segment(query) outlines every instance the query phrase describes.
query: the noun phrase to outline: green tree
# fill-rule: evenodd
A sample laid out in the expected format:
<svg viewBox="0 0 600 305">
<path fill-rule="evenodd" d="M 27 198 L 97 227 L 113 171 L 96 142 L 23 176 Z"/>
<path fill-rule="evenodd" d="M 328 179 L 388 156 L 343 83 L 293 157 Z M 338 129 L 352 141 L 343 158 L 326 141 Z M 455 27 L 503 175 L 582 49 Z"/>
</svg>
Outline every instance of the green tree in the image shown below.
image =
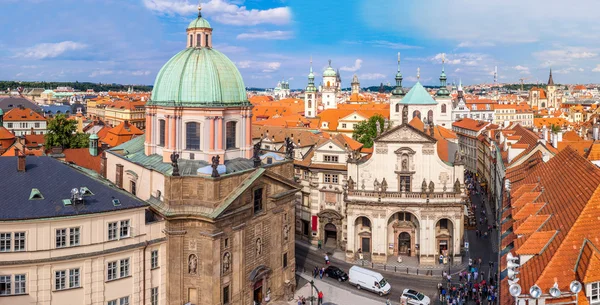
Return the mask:
<svg viewBox="0 0 600 305">
<path fill-rule="evenodd" d="M 47 132 L 45 136 L 45 144 L 47 148 L 50 148 L 59 146 L 63 148 L 82 148 L 88 146 L 89 135 L 81 133 L 76 133 L 77 127 L 77 121 L 73 120 L 69 120 L 65 114 L 59 114 L 48 121 L 47 128 Z"/>
<path fill-rule="evenodd" d="M 550 129 L 551 133 L 557 134 L 558 133 L 562 130 L 560 126 L 556 124 L 551 124 Z"/>
<path fill-rule="evenodd" d="M 390 126 L 386 126 L 385 122 L 385 118 L 380 114 L 376 114 L 368 119 L 361 122 L 356 125 L 353 134 L 353 138 L 364 145 L 362 147 L 369 148 L 373 147 L 373 141 L 378 135 L 387 130 Z"/>
</svg>

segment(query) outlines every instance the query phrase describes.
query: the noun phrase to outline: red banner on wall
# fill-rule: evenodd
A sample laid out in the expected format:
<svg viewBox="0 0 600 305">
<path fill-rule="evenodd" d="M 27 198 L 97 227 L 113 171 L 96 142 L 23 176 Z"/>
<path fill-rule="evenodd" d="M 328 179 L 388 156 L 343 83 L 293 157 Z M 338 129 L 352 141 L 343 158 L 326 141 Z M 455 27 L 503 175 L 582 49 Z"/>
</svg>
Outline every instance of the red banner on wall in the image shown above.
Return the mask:
<svg viewBox="0 0 600 305">
<path fill-rule="evenodd" d="M 312 216 L 312 221 L 311 223 L 312 231 L 317 231 L 318 220 L 318 216 Z"/>
</svg>

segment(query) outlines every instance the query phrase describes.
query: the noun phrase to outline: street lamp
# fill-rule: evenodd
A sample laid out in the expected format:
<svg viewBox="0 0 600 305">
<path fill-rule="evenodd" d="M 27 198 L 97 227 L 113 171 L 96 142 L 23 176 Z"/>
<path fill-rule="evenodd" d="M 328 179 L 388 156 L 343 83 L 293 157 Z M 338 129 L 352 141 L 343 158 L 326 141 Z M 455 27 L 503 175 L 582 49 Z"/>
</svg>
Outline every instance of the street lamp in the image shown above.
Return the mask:
<svg viewBox="0 0 600 305">
<path fill-rule="evenodd" d="M 559 298 L 562 296 L 572 297 L 574 295 L 576 299 L 574 304 L 578 304 L 578 295 L 581 291 L 583 287 L 579 281 L 575 280 L 570 283 L 569 288 L 569 292 L 564 292 L 567 294 L 563 296 L 563 292 L 558 288 L 558 284 L 556 281 L 554 284 L 549 290 L 546 296 L 552 298 Z M 515 297 L 516 304 L 518 304 L 519 298 L 521 295 L 521 289 L 520 285 L 515 282 L 517 281 L 509 281 L 510 285 L 509 290 L 511 296 Z M 541 288 L 536 284 L 535 284 L 529 288 L 529 296 L 533 299 L 535 299 L 537 304 L 539 299 L 543 296 L 543 292 Z M 560 303 L 563 304 L 573 304 L 572 302 Z"/>
</svg>

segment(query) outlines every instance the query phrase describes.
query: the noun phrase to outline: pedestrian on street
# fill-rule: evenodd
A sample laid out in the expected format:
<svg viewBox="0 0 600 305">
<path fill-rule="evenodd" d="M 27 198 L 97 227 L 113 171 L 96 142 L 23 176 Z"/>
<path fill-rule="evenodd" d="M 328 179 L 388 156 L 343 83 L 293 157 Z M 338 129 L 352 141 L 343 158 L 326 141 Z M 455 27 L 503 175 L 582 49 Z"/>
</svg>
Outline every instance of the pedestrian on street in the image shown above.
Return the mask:
<svg viewBox="0 0 600 305">
<path fill-rule="evenodd" d="M 441 293 L 440 297 L 440 301 L 442 301 L 446 299 L 446 291 L 443 287 Z"/>
<path fill-rule="evenodd" d="M 447 275 L 447 272 L 445 271 L 443 271 L 442 278 L 445 279 L 446 279 Z"/>
<path fill-rule="evenodd" d="M 481 280 L 485 280 L 485 272 L 483 271 L 481 271 Z"/>
<path fill-rule="evenodd" d="M 302 305 L 303 304 L 302 301 L 302 297 L 299 296 L 298 299 L 297 305 Z"/>
<path fill-rule="evenodd" d="M 386 300 L 386 305 L 391 305 L 391 302 L 389 298 Z"/>
<path fill-rule="evenodd" d="M 329 258 L 327 254 L 325 254 L 324 259 L 326 264 L 328 265 L 330 261 L 329 262 Z"/>
<path fill-rule="evenodd" d="M 478 279 L 478 273 L 476 270 L 474 273 L 474 281 L 477 281 Z"/>
<path fill-rule="evenodd" d="M 318 243 L 318 249 L 322 249 L 322 242 L 319 238 Z"/>
<path fill-rule="evenodd" d="M 323 268 L 319 270 L 319 275 L 321 280 L 323 278 L 324 268 Z"/>
<path fill-rule="evenodd" d="M 321 291 L 319 291 L 318 296 L 318 305 L 322 305 L 323 303 L 323 292 Z"/>
<path fill-rule="evenodd" d="M 313 278 L 317 278 L 316 277 L 319 273 L 319 269 L 316 265 L 313 271 Z"/>
<path fill-rule="evenodd" d="M 448 283 L 451 283 L 451 275 L 449 274 L 448 273 L 447 278 Z"/>
</svg>

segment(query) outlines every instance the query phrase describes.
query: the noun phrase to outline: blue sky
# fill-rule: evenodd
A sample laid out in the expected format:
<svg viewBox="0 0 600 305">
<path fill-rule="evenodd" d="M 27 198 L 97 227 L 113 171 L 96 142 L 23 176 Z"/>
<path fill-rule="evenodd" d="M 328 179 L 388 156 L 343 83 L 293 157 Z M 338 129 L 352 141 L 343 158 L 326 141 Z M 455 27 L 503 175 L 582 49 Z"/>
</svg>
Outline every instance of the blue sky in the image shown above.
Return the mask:
<svg viewBox="0 0 600 305">
<path fill-rule="evenodd" d="M 343 85 L 347 87 L 353 74 L 357 74 L 363 86 L 394 82 L 397 52 L 401 52 L 401 67 L 405 86 L 411 86 L 416 80 L 417 68 L 421 68 L 421 83 L 437 85 L 441 67 L 441 53 L 447 54 L 445 69 L 450 82 L 462 79 L 463 83 L 492 83 L 494 66 L 498 66 L 499 82 L 518 82 L 521 77 L 527 82 L 547 82 L 549 67 L 553 69 L 555 81 L 561 83 L 600 83 L 600 45 L 597 34 L 600 30 L 596 12 L 600 9 L 600 2 L 591 0 L 578 1 L 576 6 L 564 0 L 458 0 L 454 1 L 364 0 L 329 1 L 315 0 L 202 0 L 203 15 L 213 25 L 213 45 L 235 62 L 243 76 L 247 86 L 272 87 L 281 79 L 289 80 L 291 88 L 305 88 L 310 56 L 317 75 L 326 67 L 328 58 L 332 60 L 332 66 L 341 71 Z M 131 84 L 152 84 L 159 69 L 169 58 L 185 47 L 185 27 L 196 17 L 198 2 L 180 0 L 0 0 L 0 29 L 0 80 L 86 81 Z"/>
</svg>

